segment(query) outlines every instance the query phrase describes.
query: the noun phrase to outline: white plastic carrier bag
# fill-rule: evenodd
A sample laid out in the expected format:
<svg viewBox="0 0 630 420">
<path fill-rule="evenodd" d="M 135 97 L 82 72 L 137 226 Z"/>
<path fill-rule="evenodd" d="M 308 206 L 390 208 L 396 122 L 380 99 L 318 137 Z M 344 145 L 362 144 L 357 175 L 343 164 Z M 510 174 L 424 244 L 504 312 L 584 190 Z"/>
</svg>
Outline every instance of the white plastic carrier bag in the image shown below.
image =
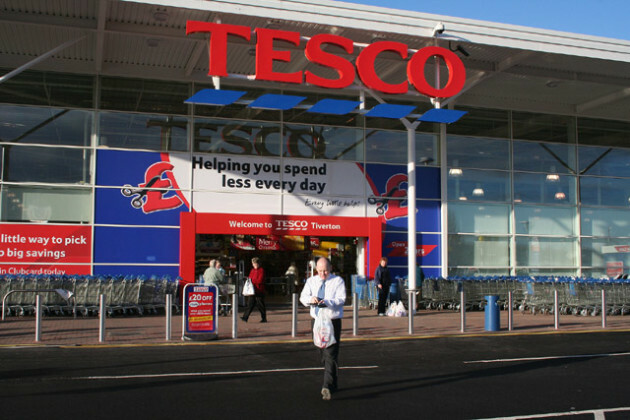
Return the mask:
<svg viewBox="0 0 630 420">
<path fill-rule="evenodd" d="M 242 292 L 243 296 L 253 296 L 255 293 L 253 284 L 250 278 L 248 278 L 245 283 Z"/>
<path fill-rule="evenodd" d="M 336 340 L 334 336 L 334 328 L 331 319 L 331 310 L 328 308 L 320 308 L 319 310 L 313 326 L 313 341 L 316 346 L 323 349 L 328 347 L 336 343 Z"/>
</svg>

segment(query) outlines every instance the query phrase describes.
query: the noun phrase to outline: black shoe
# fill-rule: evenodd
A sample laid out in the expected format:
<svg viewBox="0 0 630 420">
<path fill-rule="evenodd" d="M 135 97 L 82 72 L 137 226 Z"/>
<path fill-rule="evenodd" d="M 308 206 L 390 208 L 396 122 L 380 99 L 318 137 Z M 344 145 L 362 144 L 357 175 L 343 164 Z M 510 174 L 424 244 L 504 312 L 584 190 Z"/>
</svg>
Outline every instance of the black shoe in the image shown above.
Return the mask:
<svg viewBox="0 0 630 420">
<path fill-rule="evenodd" d="M 267 323 L 267 321 L 268 320 L 264 319 L 259 322 L 263 323 Z"/>
<path fill-rule="evenodd" d="M 246 324 L 248 321 L 245 317 L 241 317 L 241 318 Z"/>
</svg>

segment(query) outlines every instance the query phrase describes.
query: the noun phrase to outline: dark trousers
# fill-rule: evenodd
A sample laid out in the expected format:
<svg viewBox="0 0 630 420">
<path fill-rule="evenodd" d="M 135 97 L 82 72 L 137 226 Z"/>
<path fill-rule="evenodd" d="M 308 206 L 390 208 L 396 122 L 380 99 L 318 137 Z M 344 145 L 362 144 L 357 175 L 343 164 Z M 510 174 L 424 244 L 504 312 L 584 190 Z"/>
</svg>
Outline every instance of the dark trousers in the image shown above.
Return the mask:
<svg viewBox="0 0 630 420">
<path fill-rule="evenodd" d="M 340 342 L 340 336 L 342 327 L 341 323 L 341 319 L 331 319 L 334 330 L 334 336 L 336 340 L 336 343 L 324 349 L 318 349 L 320 354 L 320 360 L 324 365 L 325 370 L 324 373 L 324 378 L 322 388 L 327 388 L 331 391 L 337 390 L 338 384 L 338 358 Z M 314 324 L 314 318 L 311 323 L 311 329 Z"/>
<path fill-rule="evenodd" d="M 266 309 L 264 301 L 264 295 L 255 295 L 253 296 L 249 296 L 248 305 L 244 313 L 243 317 L 246 321 L 248 319 L 254 307 L 258 308 L 261 314 L 262 320 L 266 322 Z"/>
<path fill-rule="evenodd" d="M 385 286 L 385 284 L 382 289 L 378 289 L 378 308 L 377 312 L 380 314 L 386 312 L 386 306 L 389 293 L 389 289 L 390 287 L 389 285 Z"/>
</svg>

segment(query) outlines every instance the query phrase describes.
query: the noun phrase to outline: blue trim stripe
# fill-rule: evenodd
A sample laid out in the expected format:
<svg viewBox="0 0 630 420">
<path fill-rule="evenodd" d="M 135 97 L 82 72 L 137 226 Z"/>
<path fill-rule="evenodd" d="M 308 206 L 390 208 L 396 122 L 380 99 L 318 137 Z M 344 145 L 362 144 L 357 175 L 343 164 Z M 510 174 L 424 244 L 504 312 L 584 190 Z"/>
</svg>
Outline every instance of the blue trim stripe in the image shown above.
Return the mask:
<svg viewBox="0 0 630 420">
<path fill-rule="evenodd" d="M 240 100 L 248 92 L 213 89 L 202 89 L 184 102 L 193 104 L 223 106 L 232 104 Z M 307 97 L 303 96 L 272 94 L 263 94 L 247 106 L 251 108 L 275 110 L 289 110 L 301 104 Z M 319 101 L 305 111 L 307 112 L 334 115 L 344 115 L 354 112 L 362 102 L 356 101 L 326 98 Z M 412 113 L 416 107 L 412 105 L 402 105 L 381 103 L 363 114 L 367 117 L 375 117 L 395 119 L 403 119 Z M 422 122 L 443 123 L 449 124 L 458 121 L 467 112 L 447 109 L 431 109 L 417 119 Z"/>
<path fill-rule="evenodd" d="M 276 110 L 288 110 L 296 106 L 300 103 L 306 99 L 306 97 L 302 96 L 285 95 L 273 94 L 264 94 L 252 102 L 249 106 L 250 108 L 254 108 Z"/>
<path fill-rule="evenodd" d="M 318 113 L 338 115 L 343 115 L 348 114 L 355 110 L 361 103 L 360 101 L 341 100 L 333 99 L 322 99 L 309 108 L 306 112 L 314 113 Z"/>
<path fill-rule="evenodd" d="M 376 117 L 396 119 L 400 119 L 405 117 L 413 112 L 416 107 L 409 105 L 401 105 L 382 103 L 377 105 L 370 110 L 365 115 L 369 117 Z"/>
<path fill-rule="evenodd" d="M 458 121 L 461 117 L 467 113 L 466 111 L 461 111 L 445 109 L 431 109 L 423 114 L 419 119 L 419 120 L 423 122 L 444 123 L 449 124 Z"/>
<path fill-rule="evenodd" d="M 229 105 L 237 101 L 248 92 L 242 91 L 235 91 L 212 89 L 202 89 L 184 102 L 189 103 L 207 105 L 217 105 L 222 106 Z"/>
</svg>

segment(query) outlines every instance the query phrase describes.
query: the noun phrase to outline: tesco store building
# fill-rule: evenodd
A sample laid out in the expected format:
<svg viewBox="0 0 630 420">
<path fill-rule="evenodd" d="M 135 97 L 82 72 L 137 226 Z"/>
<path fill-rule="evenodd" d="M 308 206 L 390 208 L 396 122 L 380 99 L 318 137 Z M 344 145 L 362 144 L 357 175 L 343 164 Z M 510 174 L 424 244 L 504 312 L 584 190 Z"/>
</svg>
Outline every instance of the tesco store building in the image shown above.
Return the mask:
<svg viewBox="0 0 630 420">
<path fill-rule="evenodd" d="M 303 278 L 312 259 L 326 255 L 346 281 L 354 274 L 372 276 L 381 256 L 387 256 L 394 275 L 407 276 L 409 266 L 419 264 L 426 276 L 531 275 L 614 276 L 627 273 L 630 260 L 630 42 L 596 37 L 330 1 L 149 1 L 87 0 L 3 2 L 0 49 L 0 274 L 166 274 L 193 281 L 218 257 L 229 272 L 248 271 L 251 257 L 259 257 L 270 278 L 281 278 L 292 261 Z"/>
</svg>

